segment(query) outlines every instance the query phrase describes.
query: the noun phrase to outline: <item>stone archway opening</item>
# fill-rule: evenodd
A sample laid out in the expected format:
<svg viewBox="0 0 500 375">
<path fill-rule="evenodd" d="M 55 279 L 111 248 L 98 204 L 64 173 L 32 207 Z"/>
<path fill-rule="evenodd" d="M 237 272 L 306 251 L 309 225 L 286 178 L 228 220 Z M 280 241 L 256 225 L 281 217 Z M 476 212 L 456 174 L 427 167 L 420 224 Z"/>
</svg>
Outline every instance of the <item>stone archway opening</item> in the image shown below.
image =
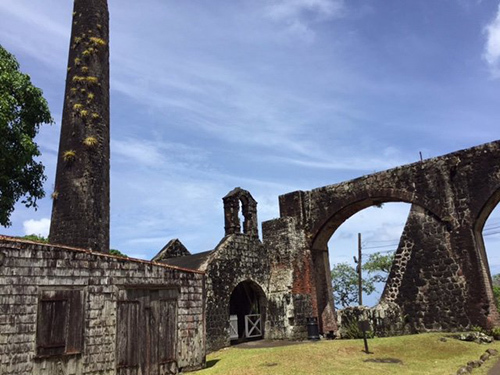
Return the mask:
<svg viewBox="0 0 500 375">
<path fill-rule="evenodd" d="M 361 210 L 352 215 L 337 228 L 328 242 L 329 259 L 331 268 L 339 272 L 353 272 L 359 264 L 358 247 L 358 233 L 361 233 L 361 249 L 363 266 L 372 257 L 378 254 L 383 257 L 395 254 L 412 205 L 402 202 L 389 202 L 379 205 L 375 205 Z M 364 306 L 372 306 L 378 303 L 386 283 L 391 266 L 383 266 L 380 272 L 363 272 L 363 280 L 372 279 L 372 284 L 375 289 L 371 293 L 364 292 L 362 301 Z M 335 296 L 334 300 L 336 309 L 341 309 L 347 306 L 340 301 L 339 291 L 334 291 Z M 357 284 L 350 291 L 350 297 L 357 297 Z M 350 298 L 349 306 L 359 305 L 357 299 Z M 366 288 L 370 290 L 374 288 Z"/>
<path fill-rule="evenodd" d="M 393 205 L 403 204 L 407 207 L 411 207 L 411 202 L 396 198 L 386 196 L 376 197 L 371 196 L 351 203 L 341 208 L 327 219 L 316 233 L 312 241 L 311 253 L 313 262 L 315 282 L 315 293 L 320 332 L 327 335 L 336 325 L 332 309 L 334 309 L 334 302 L 331 278 L 330 254 L 335 254 L 335 250 L 329 252 L 329 244 L 330 240 L 336 231 L 350 218 L 366 209 L 373 210 L 382 210 Z M 403 208 L 402 225 L 404 226 L 408 214 L 409 208 Z M 351 260 L 355 252 L 348 256 Z M 378 217 L 384 211 L 378 211 Z M 357 244 L 355 250 L 357 254 Z"/>
<path fill-rule="evenodd" d="M 231 294 L 229 306 L 230 330 L 230 338 L 232 343 L 239 343 L 252 340 L 264 339 L 264 331 L 266 311 L 267 300 L 264 292 L 260 286 L 251 280 L 247 280 L 238 284 L 233 290 Z"/>
<path fill-rule="evenodd" d="M 477 219 L 474 229 L 477 247 L 481 263 L 480 266 L 486 284 L 486 293 L 488 298 L 491 302 L 490 309 L 494 309 L 498 310 L 500 295 L 500 263 L 498 255 L 498 250 L 500 246 L 500 189 L 492 195 L 483 208 Z"/>
<path fill-rule="evenodd" d="M 483 229 L 482 234 L 486 251 L 487 256 L 489 261 L 489 266 L 490 272 L 492 276 L 500 274 L 500 261 L 496 261 L 496 259 L 500 259 L 498 250 L 500 249 L 500 204 L 497 204 L 486 221 Z"/>
<path fill-rule="evenodd" d="M 407 217 L 403 214 L 400 221 L 399 232 L 395 238 L 386 238 L 393 240 L 390 244 L 391 250 L 396 250 L 394 259 L 390 267 L 380 301 L 384 306 L 393 303 L 401 310 L 401 316 L 407 316 L 405 323 L 407 329 L 415 331 L 449 329 L 468 326 L 469 322 L 464 305 L 466 298 L 463 286 L 465 282 L 457 257 L 450 251 L 449 218 L 441 218 L 425 207 L 412 203 Z M 315 270 L 318 315 L 322 317 L 323 324 L 327 323 L 325 311 L 332 308 L 334 304 L 327 265 L 329 248 L 325 239 L 329 233 L 335 233 L 347 219 L 366 208 L 367 204 L 374 205 L 382 203 L 388 208 L 389 201 L 381 202 L 371 199 L 356 202 L 337 211 L 323 226 L 324 232 L 319 232 L 313 242 L 312 254 Z M 368 250 L 386 249 L 386 247 L 378 247 L 374 241 L 371 246 L 364 246 Z M 383 210 L 375 216 L 383 214 Z M 356 297 L 355 306 L 359 302 Z M 364 301 L 363 305 L 369 305 Z"/>
</svg>

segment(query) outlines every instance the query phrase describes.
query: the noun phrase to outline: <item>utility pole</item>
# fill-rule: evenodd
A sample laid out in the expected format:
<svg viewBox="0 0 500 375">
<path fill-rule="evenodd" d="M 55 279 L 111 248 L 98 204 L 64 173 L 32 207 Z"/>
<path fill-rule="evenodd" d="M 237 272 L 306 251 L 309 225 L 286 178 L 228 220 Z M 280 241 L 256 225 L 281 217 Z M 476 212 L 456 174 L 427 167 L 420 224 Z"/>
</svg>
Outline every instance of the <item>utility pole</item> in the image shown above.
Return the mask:
<svg viewBox="0 0 500 375">
<path fill-rule="evenodd" d="M 358 278 L 359 298 L 359 304 L 361 307 L 362 303 L 362 240 L 361 233 L 358 233 L 358 265 L 357 269 L 358 273 Z"/>
<path fill-rule="evenodd" d="M 361 233 L 358 233 L 358 264 L 357 268 L 358 274 L 359 301 L 359 306 L 362 306 L 362 238 Z M 358 322 L 358 326 L 363 334 L 364 345 L 366 354 L 370 354 L 368 346 L 366 331 L 370 329 L 370 325 L 368 320 L 362 320 Z"/>
</svg>

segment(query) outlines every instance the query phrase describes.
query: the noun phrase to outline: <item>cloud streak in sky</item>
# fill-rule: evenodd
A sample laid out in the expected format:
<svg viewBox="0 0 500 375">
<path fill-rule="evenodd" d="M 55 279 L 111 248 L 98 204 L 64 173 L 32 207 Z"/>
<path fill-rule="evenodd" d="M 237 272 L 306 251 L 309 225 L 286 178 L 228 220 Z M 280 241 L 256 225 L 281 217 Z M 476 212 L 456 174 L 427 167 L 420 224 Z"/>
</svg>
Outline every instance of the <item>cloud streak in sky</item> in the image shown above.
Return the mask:
<svg viewBox="0 0 500 375">
<path fill-rule="evenodd" d="M 18 32 L 12 32 L 8 26 L 4 29 L 0 31 L 0 39 L 3 44 L 14 45 L 25 53 L 30 55 L 50 68 L 59 68 L 66 63 L 66 60 L 69 37 L 69 21 L 66 27 L 62 25 L 55 20 L 43 14 L 40 8 L 43 7 L 43 2 L 32 2 L 29 6 L 13 1 L 0 2 L 0 13 L 6 12 L 7 16 L 2 14 L 2 21 L 7 25 L 11 25 L 16 26 L 20 24 L 25 26 L 15 30 Z M 61 7 L 57 12 L 63 12 L 65 7 Z M 56 58 L 60 55 L 65 56 L 63 59 Z M 40 31 L 33 33 L 33 29 Z M 57 51 L 57 55 L 53 54 Z"/>
<path fill-rule="evenodd" d="M 259 221 L 278 217 L 278 195 L 292 191 L 312 189 L 418 160 L 418 150 L 428 158 L 498 138 L 498 80 L 491 80 L 486 64 L 497 73 L 500 61 L 497 2 L 470 5 L 465 24 L 463 7 L 455 2 L 403 2 L 399 0 L 369 1 L 321 0 L 238 0 L 227 2 L 149 0 L 145 2 L 109 0 L 111 24 L 111 216 L 111 246 L 126 252 L 152 257 L 171 237 L 179 237 L 190 250 L 207 250 L 223 237 L 223 214 L 221 197 L 236 186 L 249 190 L 258 202 Z M 71 1 L 51 0 L 5 0 L 0 2 L 0 43 L 18 58 L 21 66 L 44 91 L 56 122 L 61 117 L 71 23 Z M 20 205 L 13 215 L 13 226 L 4 232 L 20 236 L 26 231 L 42 231 L 50 212 L 60 126 L 43 127 L 37 138 L 48 177 L 45 187 L 47 194 L 36 212 Z M 376 210 L 377 218 L 390 210 Z M 436 22 L 446 15 L 446 22 Z"/>
<path fill-rule="evenodd" d="M 489 66 L 493 77 L 498 79 L 500 76 L 500 4 L 499 4 L 496 16 L 492 22 L 486 26 L 484 31 L 486 35 L 486 42 L 483 57 Z"/>
<path fill-rule="evenodd" d="M 344 0 L 274 0 L 266 8 L 266 16 L 275 21 L 284 24 L 288 32 L 293 35 L 296 35 L 309 42 L 314 40 L 314 32 L 311 26 L 313 23 L 339 17 L 343 15 L 344 11 Z"/>
<path fill-rule="evenodd" d="M 267 8 L 269 17 L 278 20 L 291 20 L 304 18 L 309 15 L 318 18 L 330 18 L 338 16 L 343 12 L 344 6 L 344 2 L 341 0 L 274 0 Z"/>
</svg>

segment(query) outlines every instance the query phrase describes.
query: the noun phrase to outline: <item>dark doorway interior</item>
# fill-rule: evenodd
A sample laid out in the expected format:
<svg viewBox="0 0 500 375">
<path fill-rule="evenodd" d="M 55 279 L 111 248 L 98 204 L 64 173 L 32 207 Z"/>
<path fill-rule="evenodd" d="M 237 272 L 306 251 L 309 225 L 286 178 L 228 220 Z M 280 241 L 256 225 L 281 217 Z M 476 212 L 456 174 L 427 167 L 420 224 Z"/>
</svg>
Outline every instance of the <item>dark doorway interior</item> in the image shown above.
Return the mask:
<svg viewBox="0 0 500 375">
<path fill-rule="evenodd" d="M 263 338 L 264 316 L 265 297 L 263 292 L 258 285 L 250 281 L 245 281 L 236 286 L 231 295 L 229 312 L 232 317 L 237 316 L 237 327 L 238 339 L 233 338 L 238 342 L 246 341 L 252 339 L 259 339 Z"/>
</svg>

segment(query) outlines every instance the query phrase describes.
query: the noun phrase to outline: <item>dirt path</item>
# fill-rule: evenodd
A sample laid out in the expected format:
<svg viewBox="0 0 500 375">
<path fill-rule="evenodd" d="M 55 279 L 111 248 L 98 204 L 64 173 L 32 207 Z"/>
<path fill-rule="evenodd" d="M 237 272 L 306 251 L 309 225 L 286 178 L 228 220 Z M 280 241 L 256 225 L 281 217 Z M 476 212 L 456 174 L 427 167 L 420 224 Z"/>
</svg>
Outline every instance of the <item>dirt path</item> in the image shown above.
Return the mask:
<svg viewBox="0 0 500 375">
<path fill-rule="evenodd" d="M 500 360 L 496 359 L 496 362 L 494 366 L 488 371 L 488 375 L 500 375 Z"/>
<path fill-rule="evenodd" d="M 279 340 L 255 340 L 233 345 L 233 347 L 240 349 L 257 348 L 268 348 L 281 346 L 285 346 L 301 344 L 311 341 L 301 341 Z"/>
</svg>

